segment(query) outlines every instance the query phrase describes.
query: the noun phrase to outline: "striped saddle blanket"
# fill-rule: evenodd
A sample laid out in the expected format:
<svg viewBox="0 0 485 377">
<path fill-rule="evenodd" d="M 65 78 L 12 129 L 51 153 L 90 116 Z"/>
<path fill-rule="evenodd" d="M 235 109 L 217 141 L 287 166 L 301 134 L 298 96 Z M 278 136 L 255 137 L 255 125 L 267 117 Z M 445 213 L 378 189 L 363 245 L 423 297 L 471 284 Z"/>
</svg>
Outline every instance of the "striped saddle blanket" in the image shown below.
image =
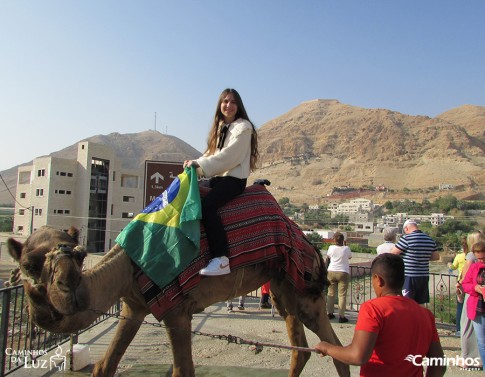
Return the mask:
<svg viewBox="0 0 485 377">
<path fill-rule="evenodd" d="M 284 272 L 295 287 L 296 291 L 302 293 L 309 287 L 314 263 L 316 250 L 296 224 L 287 218 L 274 198 L 263 185 L 254 185 L 246 188 L 244 192 L 219 210 L 227 234 L 231 272 L 250 265 L 266 262 L 271 263 L 271 267 Z M 207 265 L 211 257 L 203 225 L 201 225 L 201 253 L 176 279 L 163 288 L 158 287 L 138 268 L 135 277 L 143 295 L 153 315 L 160 321 L 169 312 L 182 302 L 186 294 L 198 284 L 203 277 L 198 272 Z M 201 187 L 201 195 L 205 194 Z"/>
</svg>

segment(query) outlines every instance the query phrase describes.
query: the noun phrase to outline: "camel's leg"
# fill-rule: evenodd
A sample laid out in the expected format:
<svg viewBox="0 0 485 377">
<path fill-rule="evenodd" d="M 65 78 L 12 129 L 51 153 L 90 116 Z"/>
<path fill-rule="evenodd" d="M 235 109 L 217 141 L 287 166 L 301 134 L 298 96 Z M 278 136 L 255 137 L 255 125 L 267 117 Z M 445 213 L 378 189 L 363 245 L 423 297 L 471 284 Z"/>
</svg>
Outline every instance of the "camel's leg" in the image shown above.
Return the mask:
<svg viewBox="0 0 485 377">
<path fill-rule="evenodd" d="M 326 311 L 326 304 L 324 296 L 320 296 L 300 296 L 297 298 L 298 302 L 298 314 L 300 319 L 307 328 L 315 333 L 320 339 L 333 344 L 342 345 L 335 333 L 328 318 Z M 340 377 L 350 376 L 350 369 L 348 365 L 334 359 L 333 360 L 334 364 Z"/>
<path fill-rule="evenodd" d="M 279 312 L 283 317 L 285 321 L 289 339 L 291 345 L 301 347 L 308 347 L 308 345 L 303 326 L 297 315 L 296 297 L 292 289 L 283 282 L 282 284 L 271 281 L 271 292 L 273 304 L 274 304 Z M 309 352 L 300 352 L 293 350 L 291 353 L 291 359 L 289 373 L 289 377 L 295 377 L 300 375 L 304 367 L 311 356 Z"/>
<path fill-rule="evenodd" d="M 93 377 L 109 377 L 114 376 L 120 361 L 129 345 L 137 333 L 145 316 L 148 314 L 146 310 L 139 307 L 136 309 L 126 302 L 124 302 L 122 308 L 121 315 L 127 318 L 120 321 L 117 327 L 115 335 L 110 344 L 103 358 L 95 364 L 93 371 Z"/>
<path fill-rule="evenodd" d="M 173 368 L 172 377 L 195 377 L 195 371 L 192 356 L 191 322 L 192 316 L 183 308 L 184 304 L 182 304 L 180 310 L 176 310 L 165 317 L 163 321 L 167 327 L 167 333 L 168 333 L 172 348 L 173 360 Z"/>
</svg>

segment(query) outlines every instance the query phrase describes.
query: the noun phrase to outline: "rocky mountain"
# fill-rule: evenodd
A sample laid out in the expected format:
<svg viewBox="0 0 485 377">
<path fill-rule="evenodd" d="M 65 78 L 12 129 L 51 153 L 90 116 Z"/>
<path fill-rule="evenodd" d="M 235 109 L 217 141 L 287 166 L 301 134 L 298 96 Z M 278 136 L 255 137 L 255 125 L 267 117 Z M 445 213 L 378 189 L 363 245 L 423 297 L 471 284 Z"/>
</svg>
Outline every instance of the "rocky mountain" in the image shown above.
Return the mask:
<svg viewBox="0 0 485 377">
<path fill-rule="evenodd" d="M 374 187 L 380 185 L 398 192 L 429 194 L 441 184 L 449 184 L 463 192 L 485 191 L 485 107 L 466 105 L 446 112 L 434 118 L 426 116 L 411 116 L 384 109 L 367 109 L 343 104 L 336 100 L 319 100 L 305 102 L 286 113 L 264 124 L 259 131 L 259 143 L 262 167 L 256 174 L 273 182 L 273 192 L 277 197 L 286 196 L 297 202 L 315 203 L 328 196 L 335 187 L 348 188 Z"/>
<path fill-rule="evenodd" d="M 412 116 L 385 109 L 369 109 L 343 104 L 336 100 L 317 99 L 303 103 L 284 114 L 262 125 L 258 130 L 261 167 L 249 179 L 266 178 L 272 182 L 270 189 L 277 199 L 285 196 L 295 203 L 316 204 L 336 197 L 328 196 L 339 190 L 348 193 L 355 189 L 353 196 L 369 196 L 378 201 L 396 198 L 418 198 L 444 195 L 436 189 L 443 184 L 451 185 L 455 190 L 450 192 L 458 198 L 485 192 L 485 107 L 466 105 L 448 111 L 433 118 L 426 116 Z M 155 131 L 146 131 L 141 133 L 98 135 L 85 140 L 111 145 L 123 162 L 123 167 L 132 168 L 143 166 L 145 159 L 171 161 L 179 161 L 200 156 L 200 152 L 176 137 L 161 134 Z M 77 143 L 50 155 L 66 158 L 75 158 L 77 151 Z M 0 173 L 15 193 L 16 167 Z M 0 203 L 14 203 L 6 190 L 0 190 Z M 385 191 L 365 190 L 379 185 L 385 187 Z"/>
</svg>

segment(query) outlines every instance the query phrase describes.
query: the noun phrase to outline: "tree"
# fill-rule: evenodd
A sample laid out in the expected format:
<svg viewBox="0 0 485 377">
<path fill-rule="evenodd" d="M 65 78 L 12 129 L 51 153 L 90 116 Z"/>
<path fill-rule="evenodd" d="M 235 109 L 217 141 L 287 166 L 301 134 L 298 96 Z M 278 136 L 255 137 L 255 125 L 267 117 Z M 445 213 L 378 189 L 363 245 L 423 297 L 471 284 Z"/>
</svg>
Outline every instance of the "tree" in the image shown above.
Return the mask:
<svg viewBox="0 0 485 377">
<path fill-rule="evenodd" d="M 284 206 L 289 204 L 290 203 L 290 199 L 287 197 L 282 197 L 278 202 L 278 203 L 281 207 L 285 207 Z"/>
</svg>

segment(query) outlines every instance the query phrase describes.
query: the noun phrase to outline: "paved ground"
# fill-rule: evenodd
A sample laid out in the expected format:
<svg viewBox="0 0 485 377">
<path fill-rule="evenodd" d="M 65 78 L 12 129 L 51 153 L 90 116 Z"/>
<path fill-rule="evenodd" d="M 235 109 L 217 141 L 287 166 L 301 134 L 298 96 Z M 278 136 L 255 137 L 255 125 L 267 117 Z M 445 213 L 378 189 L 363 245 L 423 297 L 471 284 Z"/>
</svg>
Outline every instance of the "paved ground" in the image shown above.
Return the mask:
<svg viewBox="0 0 485 377">
<path fill-rule="evenodd" d="M 193 335 L 193 353 L 197 377 L 226 377 L 251 375 L 253 377 L 278 376 L 286 376 L 289 365 L 290 351 L 275 347 L 266 347 L 257 355 L 251 346 L 235 344 L 209 336 Z M 267 310 L 262 311 L 258 310 L 258 298 L 247 298 L 246 311 L 227 312 L 223 302 L 207 308 L 205 312 L 194 316 L 193 330 L 214 335 L 232 335 L 248 340 L 288 346 L 285 324 L 281 318 L 271 316 L 271 311 Z M 118 372 L 122 376 L 171 376 L 170 367 L 172 359 L 169 343 L 164 328 L 144 324 L 121 361 Z M 117 319 L 110 319 L 79 336 L 79 342 L 88 345 L 91 362 L 95 362 L 101 358 L 107 348 L 117 323 Z M 313 353 L 302 374 L 306 377 L 327 376 L 332 377 L 337 375 L 331 359 L 327 357 L 322 358 Z M 90 375 L 92 364 L 79 372 L 60 372 L 37 366 L 38 367 L 22 368 L 10 375 L 17 377 L 53 376 L 62 374 L 69 377 Z M 460 342 L 449 330 L 439 329 L 440 337 L 447 357 L 454 358 L 460 355 Z M 341 325 L 334 320 L 332 325 L 343 344 L 347 344 L 351 341 L 357 313 L 348 313 L 351 322 Z M 484 372 L 466 371 L 456 367 L 450 367 L 446 376 L 482 376 Z M 0 267 L 0 273 L 4 274 L 10 270 L 12 264 L 9 259 L 2 255 Z M 318 342 L 317 336 L 307 330 L 308 343 L 311 347 Z M 359 367 L 351 367 L 351 376 L 358 376 Z M 147 321 L 156 324 L 155 318 L 148 316 Z M 49 360 L 55 353 L 51 353 L 41 359 Z M 68 343 L 62 346 L 64 353 L 68 348 Z"/>
<path fill-rule="evenodd" d="M 287 376 L 290 353 L 287 349 L 264 347 L 261 353 L 255 354 L 251 346 L 234 344 L 223 340 L 206 336 L 193 335 L 193 353 L 197 376 L 245 376 L 250 375 L 254 377 L 273 376 Z M 215 335 L 231 335 L 254 341 L 270 343 L 277 345 L 288 345 L 284 322 L 279 317 L 272 318 L 270 310 L 258 311 L 258 299 L 248 298 L 245 311 L 227 312 L 223 303 L 211 306 L 203 313 L 196 315 L 193 322 L 193 330 Z M 169 342 L 163 328 L 144 324 L 119 365 L 119 375 L 127 377 L 142 375 L 146 377 L 159 376 L 170 376 L 171 353 Z M 80 343 L 89 344 L 91 363 L 99 360 L 107 348 L 117 323 L 117 319 L 111 319 L 80 336 Z M 322 358 L 313 353 L 304 371 L 303 376 L 338 376 L 329 357 Z M 440 337 L 447 357 L 453 358 L 460 354 L 459 338 L 454 337 L 448 330 L 439 329 Z M 341 340 L 345 345 L 351 340 L 355 323 L 356 313 L 347 313 L 351 321 L 347 324 L 333 323 L 334 329 Z M 12 375 L 16 377 L 51 376 L 60 373 L 48 370 L 22 368 Z M 483 375 L 483 372 L 467 371 L 454 367 L 450 367 L 446 376 L 474 376 Z M 65 376 L 89 376 L 92 366 L 88 366 L 80 372 L 64 372 Z M 307 332 L 309 345 L 312 346 L 319 341 L 313 333 Z M 358 376 L 358 367 L 351 367 L 352 376 Z M 147 320 L 152 323 L 157 323 L 150 315 Z M 62 346 L 65 352 L 68 348 L 68 344 Z"/>
</svg>

